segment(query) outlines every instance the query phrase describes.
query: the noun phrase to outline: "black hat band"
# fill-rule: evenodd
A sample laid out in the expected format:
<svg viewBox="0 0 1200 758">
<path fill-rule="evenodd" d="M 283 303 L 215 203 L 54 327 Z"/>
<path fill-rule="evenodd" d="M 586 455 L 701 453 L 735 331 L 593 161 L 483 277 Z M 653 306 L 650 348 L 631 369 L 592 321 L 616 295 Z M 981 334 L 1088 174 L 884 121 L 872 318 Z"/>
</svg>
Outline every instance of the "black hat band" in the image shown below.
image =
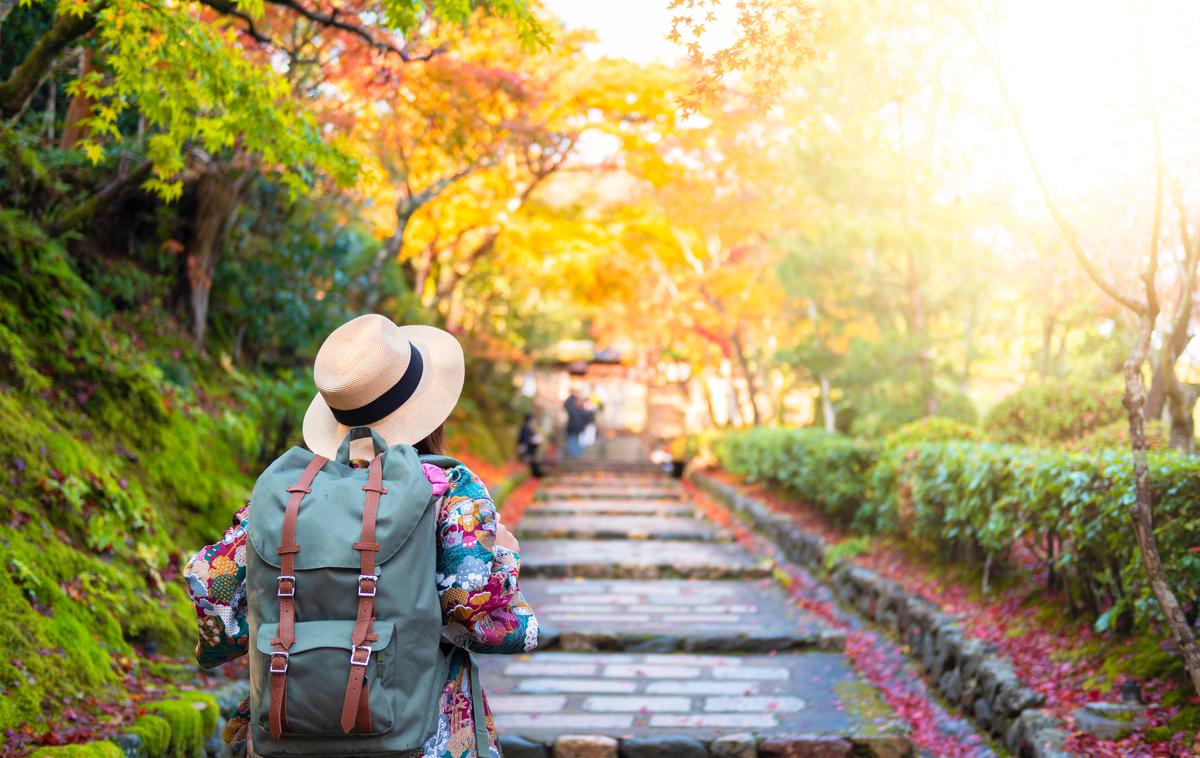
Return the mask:
<svg viewBox="0 0 1200 758">
<path fill-rule="evenodd" d="M 415 344 L 410 342 L 411 351 L 409 364 L 405 372 L 395 384 L 381 395 L 365 405 L 351 409 L 336 409 L 330 406 L 330 410 L 338 422 L 349 427 L 369 425 L 382 419 L 399 408 L 412 397 L 420 383 L 423 372 L 423 359 Z"/>
</svg>

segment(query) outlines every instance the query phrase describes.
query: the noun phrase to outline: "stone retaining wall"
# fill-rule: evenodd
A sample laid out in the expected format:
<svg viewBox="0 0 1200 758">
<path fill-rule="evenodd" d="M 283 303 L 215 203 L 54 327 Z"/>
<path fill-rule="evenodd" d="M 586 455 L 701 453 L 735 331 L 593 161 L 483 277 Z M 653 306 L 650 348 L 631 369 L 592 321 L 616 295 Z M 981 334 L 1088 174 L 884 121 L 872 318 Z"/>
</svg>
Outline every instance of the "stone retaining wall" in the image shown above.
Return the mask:
<svg viewBox="0 0 1200 758">
<path fill-rule="evenodd" d="M 829 546 L 822 536 L 803 530 L 790 516 L 773 511 L 769 505 L 703 472 L 691 472 L 691 481 L 735 512 L 761 534 L 775 543 L 786 557 L 826 580 L 842 603 L 873 623 L 898 636 L 928 675 L 929 682 L 951 703 L 1017 755 L 1047 758 L 1069 755 L 1060 749 L 1067 733 L 1063 724 L 1042 708 L 1044 697 L 1024 684 L 1015 674 L 1011 661 L 992 645 L 966 636 L 957 621 L 930 601 L 905 591 L 900 585 L 846 559 L 836 560 L 827 571 L 826 554 Z"/>
<path fill-rule="evenodd" d="M 617 738 L 599 735 L 561 735 L 550 745 L 520 737 L 501 734 L 499 739 L 504 758 L 804 758 L 908 758 L 914 754 L 905 736 L 847 737 L 824 735 L 800 735 L 771 737 L 760 742 L 750 733 L 724 735 L 708 742 L 684 736 L 650 736 Z"/>
</svg>

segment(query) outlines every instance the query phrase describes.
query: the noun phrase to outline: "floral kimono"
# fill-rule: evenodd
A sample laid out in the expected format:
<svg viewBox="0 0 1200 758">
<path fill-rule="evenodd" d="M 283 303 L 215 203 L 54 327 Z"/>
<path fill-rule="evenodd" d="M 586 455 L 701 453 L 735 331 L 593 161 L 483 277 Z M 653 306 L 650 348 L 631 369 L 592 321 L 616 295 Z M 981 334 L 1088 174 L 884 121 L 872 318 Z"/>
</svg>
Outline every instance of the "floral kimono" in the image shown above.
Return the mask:
<svg viewBox="0 0 1200 758">
<path fill-rule="evenodd" d="M 466 651 L 482 653 L 524 653 L 538 647 L 540 626 L 518 587 L 519 554 L 495 544 L 497 518 L 495 507 L 483 483 L 462 464 L 446 471 L 429 464 L 421 464 L 438 500 L 436 580 L 442 609 L 443 639 L 456 645 L 450 656 L 448 678 L 440 694 L 438 728 L 422 747 L 421 758 L 463 758 L 476 755 L 471 695 L 470 668 Z M 245 529 L 249 505 L 238 510 L 222 540 L 199 551 L 187 564 L 184 572 L 198 619 L 199 635 L 195 656 L 204 668 L 214 667 L 244 655 L 249 645 L 245 585 L 247 539 Z M 250 707 L 248 697 L 228 724 L 223 736 L 237 754 L 244 753 L 249 732 Z M 497 735 L 485 696 L 484 709 L 489 740 L 487 758 L 500 758 Z M 356 460 L 351 465 L 365 467 L 368 461 Z"/>
</svg>

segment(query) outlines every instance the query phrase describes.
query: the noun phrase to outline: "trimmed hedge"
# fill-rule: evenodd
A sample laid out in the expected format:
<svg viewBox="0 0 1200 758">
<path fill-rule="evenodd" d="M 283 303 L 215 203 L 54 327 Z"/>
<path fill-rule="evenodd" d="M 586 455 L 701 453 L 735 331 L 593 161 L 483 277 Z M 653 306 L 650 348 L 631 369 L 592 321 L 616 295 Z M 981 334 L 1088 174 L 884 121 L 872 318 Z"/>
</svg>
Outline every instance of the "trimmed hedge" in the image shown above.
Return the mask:
<svg viewBox="0 0 1200 758">
<path fill-rule="evenodd" d="M 891 533 L 913 539 L 939 553 L 944 559 L 991 565 L 996 572 L 1026 569 L 1042 576 L 1049 587 L 1064 590 L 1073 609 L 1093 616 L 1099 629 L 1151 619 L 1158 611 L 1147 587 L 1128 513 L 1134 497 L 1132 463 L 1126 451 L 1101 450 L 1086 454 L 973 441 L 873 444 L 808 428 L 800 429 L 754 429 L 724 434 L 712 448 L 723 468 L 753 481 L 783 486 L 848 528 L 861 533 Z M 1200 458 L 1154 453 L 1149 457 L 1155 502 L 1155 533 L 1170 582 L 1190 614 L 1200 608 Z"/>
<path fill-rule="evenodd" d="M 1121 400 L 1121 390 L 1110 383 L 1049 382 L 1022 388 L 1002 400 L 987 414 L 984 425 L 988 437 L 997 441 L 1018 444 L 1050 446 L 1079 439 L 1096 429 L 1121 421 L 1125 416 Z"/>
</svg>

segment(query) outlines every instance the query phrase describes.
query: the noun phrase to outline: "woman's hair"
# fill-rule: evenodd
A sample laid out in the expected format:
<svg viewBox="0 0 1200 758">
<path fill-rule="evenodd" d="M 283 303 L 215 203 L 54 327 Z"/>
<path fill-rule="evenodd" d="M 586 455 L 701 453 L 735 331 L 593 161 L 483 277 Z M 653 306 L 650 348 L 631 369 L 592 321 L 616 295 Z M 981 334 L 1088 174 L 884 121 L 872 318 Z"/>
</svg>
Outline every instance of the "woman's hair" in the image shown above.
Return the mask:
<svg viewBox="0 0 1200 758">
<path fill-rule="evenodd" d="M 425 438 L 414 445 L 414 446 L 419 455 L 440 455 L 444 454 L 444 423 L 439 426 Z"/>
</svg>

